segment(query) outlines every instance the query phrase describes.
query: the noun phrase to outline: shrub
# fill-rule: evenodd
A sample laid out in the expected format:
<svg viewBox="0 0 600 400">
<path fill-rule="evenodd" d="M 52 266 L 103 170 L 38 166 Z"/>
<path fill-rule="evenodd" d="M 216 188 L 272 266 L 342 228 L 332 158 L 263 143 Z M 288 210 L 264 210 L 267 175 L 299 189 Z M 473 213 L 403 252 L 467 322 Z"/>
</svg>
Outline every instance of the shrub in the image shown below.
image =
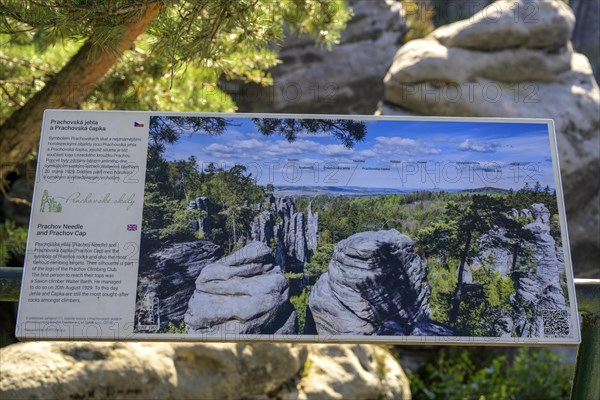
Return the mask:
<svg viewBox="0 0 600 400">
<path fill-rule="evenodd" d="M 303 332 L 304 327 L 306 318 L 306 313 L 308 305 L 310 295 L 310 291 L 311 287 L 309 286 L 304 288 L 301 294 L 296 296 L 291 296 L 290 301 L 294 307 L 297 313 L 298 319 L 298 332 Z"/>
<path fill-rule="evenodd" d="M 481 356 L 481 349 L 473 348 L 456 351 L 450 349 L 442 350 L 438 359 L 424 367 L 416 373 L 408 372 L 413 399 L 469 399 L 492 400 L 549 399 L 568 399 L 573 371 L 572 366 L 566 364 L 566 360 L 549 349 L 541 348 L 520 348 L 514 357 L 503 355 L 498 356 L 481 365 L 477 365 L 474 361 Z"/>
</svg>

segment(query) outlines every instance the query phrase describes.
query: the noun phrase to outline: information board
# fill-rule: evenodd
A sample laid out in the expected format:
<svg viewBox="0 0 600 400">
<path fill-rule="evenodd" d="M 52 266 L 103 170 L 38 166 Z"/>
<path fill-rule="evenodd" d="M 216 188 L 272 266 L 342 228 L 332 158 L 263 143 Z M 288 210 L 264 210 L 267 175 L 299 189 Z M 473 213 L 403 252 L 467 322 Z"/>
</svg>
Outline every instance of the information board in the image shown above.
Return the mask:
<svg viewBox="0 0 600 400">
<path fill-rule="evenodd" d="M 554 128 L 551 120 L 461 118 L 279 115 L 47 110 L 44 115 L 16 336 L 21 339 L 357 342 L 577 345 L 580 338 Z"/>
</svg>

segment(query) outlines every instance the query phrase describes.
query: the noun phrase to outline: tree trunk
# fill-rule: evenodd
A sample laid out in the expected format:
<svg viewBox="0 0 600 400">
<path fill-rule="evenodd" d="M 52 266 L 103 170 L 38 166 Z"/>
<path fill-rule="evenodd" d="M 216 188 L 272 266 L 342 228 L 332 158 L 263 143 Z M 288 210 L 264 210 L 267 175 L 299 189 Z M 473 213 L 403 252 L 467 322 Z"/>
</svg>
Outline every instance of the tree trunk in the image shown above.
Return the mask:
<svg viewBox="0 0 600 400">
<path fill-rule="evenodd" d="M 457 286 L 455 290 L 452 308 L 450 312 L 449 318 L 449 322 L 452 327 L 455 324 L 457 319 L 460 305 L 462 298 L 462 291 L 464 270 L 466 263 L 467 257 L 470 250 L 471 241 L 472 237 L 469 231 L 466 241 L 465 246 L 462 253 L 458 271 L 457 282 Z"/>
<path fill-rule="evenodd" d="M 144 32 L 152 20 L 158 16 L 161 7 L 161 3 L 154 3 L 146 8 L 140 19 L 123 25 L 123 35 L 121 40 L 116 43 L 114 49 L 101 49 L 93 45 L 89 39 L 57 74 L 47 82 L 43 89 L 38 92 L 19 109 L 12 113 L 0 128 L 0 158 L 2 165 L 0 172 L 0 180 L 5 177 L 35 149 L 39 141 L 44 109 L 74 109 L 79 108 L 80 104 L 93 91 L 113 65 L 119 60 L 123 52 L 131 48 L 138 36 Z"/>
</svg>

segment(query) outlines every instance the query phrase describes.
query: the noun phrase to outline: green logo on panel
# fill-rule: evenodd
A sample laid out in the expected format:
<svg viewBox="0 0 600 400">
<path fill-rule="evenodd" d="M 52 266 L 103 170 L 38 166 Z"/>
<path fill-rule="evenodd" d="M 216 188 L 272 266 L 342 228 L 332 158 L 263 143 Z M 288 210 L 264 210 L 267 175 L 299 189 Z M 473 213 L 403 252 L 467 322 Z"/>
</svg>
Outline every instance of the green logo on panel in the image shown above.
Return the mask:
<svg viewBox="0 0 600 400">
<path fill-rule="evenodd" d="M 44 190 L 42 198 L 40 212 L 54 212 L 58 213 L 62 212 L 62 206 L 59 202 L 55 200 L 53 196 L 49 195 L 47 190 Z"/>
</svg>

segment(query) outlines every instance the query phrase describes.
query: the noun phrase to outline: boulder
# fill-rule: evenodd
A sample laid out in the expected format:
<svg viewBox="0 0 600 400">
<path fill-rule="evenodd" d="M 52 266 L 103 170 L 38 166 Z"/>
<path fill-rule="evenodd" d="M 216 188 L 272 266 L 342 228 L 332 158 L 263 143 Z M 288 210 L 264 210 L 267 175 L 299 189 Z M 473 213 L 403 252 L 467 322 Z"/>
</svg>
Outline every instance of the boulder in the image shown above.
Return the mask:
<svg viewBox="0 0 600 400">
<path fill-rule="evenodd" d="M 297 332 L 297 322 L 296 313 L 289 299 L 289 289 L 283 273 L 279 266 L 275 265 L 271 250 L 267 245 L 261 242 L 252 242 L 238 251 L 204 267 L 195 284 L 195 290 L 189 301 L 185 317 L 187 333 L 211 335 L 223 339 L 225 335 L 256 334 L 289 334 Z"/>
<path fill-rule="evenodd" d="M 415 241 L 393 229 L 388 231 L 368 231 L 355 234 L 337 244 L 328 271 L 320 277 L 311 292 L 309 306 L 318 335 L 404 335 L 419 334 L 419 331 L 433 331 L 437 325 L 430 322 L 429 289 L 426 279 L 427 275 L 426 263 L 414 251 Z M 448 335 L 452 333 L 446 328 L 439 326 L 438 333 Z"/>
<path fill-rule="evenodd" d="M 600 180 L 595 179 L 600 169 L 600 93 L 589 62 L 584 55 L 574 52 L 570 41 L 575 21 L 571 9 L 561 0 L 503 0 L 491 4 L 467 20 L 456 22 L 439 28 L 423 39 L 411 41 L 399 49 L 384 80 L 385 92 L 384 101 L 379 110 L 379 114 L 462 116 L 520 118 L 552 118 L 555 122 L 572 251 L 576 275 L 583 277 L 599 276 L 593 260 L 600 256 L 600 236 L 588 233 L 600 231 Z"/>
<path fill-rule="evenodd" d="M 431 36 L 447 47 L 458 47 L 477 50 L 490 51 L 522 47 L 543 50 L 550 53 L 561 50 L 570 39 L 575 23 L 575 19 L 572 12 L 564 2 L 557 0 L 522 0 L 518 1 L 510 0 L 500 0 L 487 7 L 470 18 L 451 24 L 443 26 L 433 32 Z"/>
<path fill-rule="evenodd" d="M 60 400 L 65 399 L 93 399 L 98 400 L 121 399 L 151 400 L 156 399 L 261 399 L 265 398 L 300 399 L 316 398 L 323 399 L 410 399 L 409 383 L 399 364 L 389 353 L 376 346 L 353 345 L 226 344 L 123 343 L 32 342 L 16 344 L 0 349 L 0 391 L 2 399 Z"/>
<path fill-rule="evenodd" d="M 238 81 L 220 83 L 221 87 L 232 96 L 238 106 L 238 111 L 247 112 L 260 112 L 334 114 L 373 114 L 383 93 L 382 80 L 390 64 L 395 51 L 408 29 L 405 21 L 401 3 L 396 1 L 348 0 L 354 14 L 341 34 L 341 42 L 330 49 L 315 45 L 314 40 L 305 36 L 291 35 L 285 40 L 279 53 L 282 63 L 270 70 L 274 83 L 271 87 L 244 84 Z"/>
<path fill-rule="evenodd" d="M 223 252 L 221 247 L 209 241 L 196 241 L 176 244 L 141 258 L 138 275 L 136 310 L 136 331 L 141 332 L 153 331 L 168 328 L 170 322 L 176 325 L 180 324 L 187 309 L 187 304 L 195 289 L 195 281 L 203 268 L 208 264 L 215 261 L 222 256 Z M 141 325 L 147 325 L 143 329 Z"/>
<path fill-rule="evenodd" d="M 407 378 L 397 362 L 392 358 L 381 348 L 376 346 L 354 345 L 310 345 L 307 360 L 308 368 L 303 372 L 307 375 L 301 381 L 306 399 L 392 399 L 407 400 L 411 398 Z"/>
</svg>

